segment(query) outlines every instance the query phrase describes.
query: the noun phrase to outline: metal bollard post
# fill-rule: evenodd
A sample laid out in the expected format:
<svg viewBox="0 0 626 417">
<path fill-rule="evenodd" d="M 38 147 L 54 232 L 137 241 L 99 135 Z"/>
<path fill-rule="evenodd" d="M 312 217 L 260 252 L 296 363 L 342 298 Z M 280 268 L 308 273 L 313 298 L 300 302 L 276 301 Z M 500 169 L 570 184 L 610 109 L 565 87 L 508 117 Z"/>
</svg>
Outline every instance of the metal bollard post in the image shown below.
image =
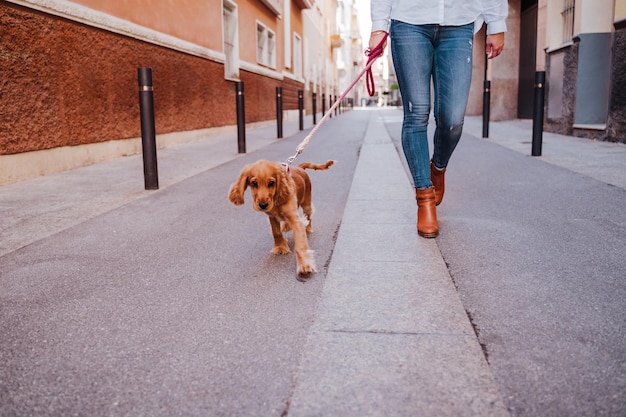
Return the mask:
<svg viewBox="0 0 626 417">
<path fill-rule="evenodd" d="M 246 153 L 245 120 L 245 106 L 244 83 L 240 81 L 236 83 L 236 104 L 237 120 L 238 142 L 238 153 Z"/>
<path fill-rule="evenodd" d="M 158 171 L 157 166 L 156 143 L 153 90 L 152 75 L 152 68 L 139 67 L 138 72 L 140 118 L 142 138 L 142 146 L 144 169 L 144 180 L 145 190 L 158 190 Z"/>
<path fill-rule="evenodd" d="M 531 156 L 541 156 L 542 152 L 542 138 L 544 114 L 544 97 L 545 71 L 537 71 L 535 75 L 534 96 L 533 121 L 533 126 L 532 149 Z"/>
<path fill-rule="evenodd" d="M 484 78 L 483 101 L 483 127 L 482 138 L 489 138 L 489 130 L 490 96 L 490 88 L 491 68 L 489 64 L 489 57 L 485 50 L 484 57 Z M 485 45 L 487 45 L 487 35 L 485 32 Z"/>
<path fill-rule="evenodd" d="M 339 105 L 335 107 L 335 110 L 334 113 L 336 117 L 338 115 L 338 111 Z M 333 103 L 337 101 L 337 97 L 335 94 Z"/>
<path fill-rule="evenodd" d="M 313 92 L 312 95 L 312 121 L 313 125 L 316 125 L 316 114 L 317 96 L 316 92 Z"/>
<path fill-rule="evenodd" d="M 324 94 L 322 94 L 322 116 L 324 116 L 326 111 L 326 95 Z"/>
<path fill-rule="evenodd" d="M 304 121 L 303 118 L 304 117 L 303 112 L 304 103 L 303 100 L 303 90 L 298 90 L 298 98 L 299 118 L 299 130 L 303 130 Z"/>
<path fill-rule="evenodd" d="M 332 96 L 330 93 L 328 96 L 329 107 L 329 110 L 330 116 L 328 117 L 332 118 L 333 117 L 333 113 L 330 109 L 332 109 L 333 102 L 332 100 Z"/>
<path fill-rule="evenodd" d="M 490 108 L 490 81 L 485 79 L 484 83 L 483 104 L 483 123 L 482 138 L 489 138 L 489 130 Z"/>
<path fill-rule="evenodd" d="M 276 105 L 277 127 L 277 138 L 282 138 L 283 136 L 283 130 L 282 107 L 282 87 L 276 87 Z"/>
</svg>

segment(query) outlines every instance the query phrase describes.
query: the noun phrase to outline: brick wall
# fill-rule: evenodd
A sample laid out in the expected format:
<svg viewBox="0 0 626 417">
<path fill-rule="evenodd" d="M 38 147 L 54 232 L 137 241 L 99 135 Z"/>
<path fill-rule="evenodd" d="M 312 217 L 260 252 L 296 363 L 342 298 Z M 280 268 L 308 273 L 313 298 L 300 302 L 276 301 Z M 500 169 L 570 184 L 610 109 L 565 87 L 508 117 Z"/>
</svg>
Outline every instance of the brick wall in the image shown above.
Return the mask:
<svg viewBox="0 0 626 417">
<path fill-rule="evenodd" d="M 0 127 L 0 155 L 5 155 L 68 146 L 140 137 L 137 67 L 151 67 L 153 71 L 156 130 L 157 134 L 191 130 L 236 124 L 235 82 L 225 80 L 222 64 L 75 22 L 0 2 Z M 290 80 L 278 80 L 243 71 L 240 78 L 244 82 L 246 102 L 246 123 L 275 118 L 275 87 L 282 84 L 285 97 L 284 110 L 297 109 L 297 89 L 303 88 L 301 83 Z"/>
</svg>

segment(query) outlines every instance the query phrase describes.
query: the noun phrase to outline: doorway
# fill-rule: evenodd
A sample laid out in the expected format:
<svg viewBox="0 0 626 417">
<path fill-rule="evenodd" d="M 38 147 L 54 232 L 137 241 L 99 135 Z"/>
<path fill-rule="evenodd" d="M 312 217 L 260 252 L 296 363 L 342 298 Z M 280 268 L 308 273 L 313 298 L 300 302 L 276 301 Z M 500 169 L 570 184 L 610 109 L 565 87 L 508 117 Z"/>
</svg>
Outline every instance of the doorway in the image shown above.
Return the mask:
<svg viewBox="0 0 626 417">
<path fill-rule="evenodd" d="M 522 0 L 521 5 L 520 40 L 518 86 L 518 118 L 523 119 L 530 119 L 533 117 L 534 95 L 534 81 L 536 69 L 537 31 L 538 0 Z"/>
</svg>

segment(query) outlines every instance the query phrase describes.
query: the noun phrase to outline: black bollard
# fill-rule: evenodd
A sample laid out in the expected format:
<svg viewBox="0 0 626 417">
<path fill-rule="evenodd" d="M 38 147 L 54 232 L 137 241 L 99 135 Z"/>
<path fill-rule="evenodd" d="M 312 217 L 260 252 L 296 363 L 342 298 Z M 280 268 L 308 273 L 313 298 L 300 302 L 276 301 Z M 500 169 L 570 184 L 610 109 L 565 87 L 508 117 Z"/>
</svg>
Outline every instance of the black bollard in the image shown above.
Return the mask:
<svg viewBox="0 0 626 417">
<path fill-rule="evenodd" d="M 490 108 L 490 76 L 489 57 L 485 50 L 484 59 L 484 68 L 483 103 L 483 127 L 482 138 L 489 138 L 489 130 Z M 487 45 L 487 35 L 485 31 L 485 45 Z"/>
<path fill-rule="evenodd" d="M 338 115 L 338 111 L 339 105 L 335 107 L 335 110 L 334 113 L 336 117 Z M 337 101 L 337 97 L 335 94 L 334 98 L 334 102 L 333 103 Z"/>
<path fill-rule="evenodd" d="M 282 87 L 276 87 L 276 100 L 277 134 L 277 138 L 283 138 L 283 126 L 282 103 Z"/>
<path fill-rule="evenodd" d="M 326 111 L 326 98 L 325 94 L 322 94 L 322 116 L 324 116 Z"/>
<path fill-rule="evenodd" d="M 317 100 L 317 96 L 316 92 L 313 92 L 312 95 L 312 121 L 313 125 L 316 125 L 316 110 Z"/>
<path fill-rule="evenodd" d="M 544 97 L 545 71 L 537 71 L 535 75 L 534 96 L 533 121 L 532 156 L 541 156 L 542 152 L 542 138 L 544 114 Z"/>
<path fill-rule="evenodd" d="M 303 112 L 304 103 L 303 100 L 303 90 L 298 90 L 298 98 L 299 118 L 299 130 L 303 130 L 304 121 L 303 118 L 304 117 Z"/>
<path fill-rule="evenodd" d="M 155 120 L 152 75 L 152 68 L 139 67 L 138 72 L 140 118 L 142 138 L 142 146 L 144 169 L 144 178 L 145 190 L 159 190 L 156 147 Z"/>
<path fill-rule="evenodd" d="M 236 83 L 236 105 L 237 119 L 238 141 L 238 153 L 246 153 L 245 120 L 245 106 L 244 83 L 240 81 Z"/>
<path fill-rule="evenodd" d="M 328 96 L 329 108 L 329 110 L 330 116 L 328 117 L 332 118 L 333 116 L 333 112 L 331 110 L 333 105 L 332 96 L 330 93 Z"/>
<path fill-rule="evenodd" d="M 490 81 L 485 79 L 484 83 L 483 104 L 483 123 L 482 138 L 489 138 L 489 130 L 490 108 Z"/>
</svg>

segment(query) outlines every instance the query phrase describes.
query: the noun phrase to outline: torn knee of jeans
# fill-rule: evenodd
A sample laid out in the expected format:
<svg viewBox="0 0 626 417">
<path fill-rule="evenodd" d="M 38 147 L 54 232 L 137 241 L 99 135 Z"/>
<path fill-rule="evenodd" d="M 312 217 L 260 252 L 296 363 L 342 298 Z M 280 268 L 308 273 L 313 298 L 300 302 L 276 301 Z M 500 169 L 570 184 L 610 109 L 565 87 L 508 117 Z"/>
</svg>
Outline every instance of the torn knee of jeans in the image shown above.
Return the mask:
<svg viewBox="0 0 626 417">
<path fill-rule="evenodd" d="M 447 126 L 448 130 L 451 131 L 455 130 L 459 130 L 463 128 L 463 122 L 460 122 L 460 123 Z"/>
</svg>

